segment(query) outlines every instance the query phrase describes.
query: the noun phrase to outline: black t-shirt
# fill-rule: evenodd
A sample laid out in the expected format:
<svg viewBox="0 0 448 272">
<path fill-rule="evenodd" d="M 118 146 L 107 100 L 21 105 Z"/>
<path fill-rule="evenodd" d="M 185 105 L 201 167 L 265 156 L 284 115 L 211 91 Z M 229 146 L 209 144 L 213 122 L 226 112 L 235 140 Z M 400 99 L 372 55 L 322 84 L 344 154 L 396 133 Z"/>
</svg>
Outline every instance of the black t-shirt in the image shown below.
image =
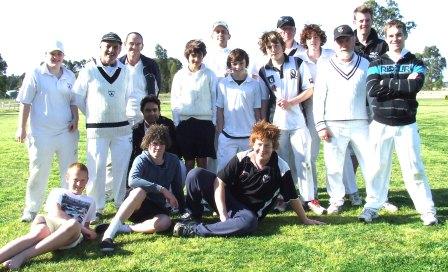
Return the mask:
<svg viewBox="0 0 448 272">
<path fill-rule="evenodd" d="M 238 200 L 245 205 L 256 214 L 259 219 L 264 218 L 275 203 L 276 199 L 280 193 L 284 198 L 286 202 L 292 199 L 297 199 L 298 197 L 292 178 L 290 170 L 286 162 L 278 157 L 277 153 L 273 152 L 269 162 L 262 170 L 258 170 L 247 155 L 251 150 L 239 153 L 231 159 L 224 169 L 218 172 L 218 176 L 225 184 L 231 194 Z"/>
</svg>

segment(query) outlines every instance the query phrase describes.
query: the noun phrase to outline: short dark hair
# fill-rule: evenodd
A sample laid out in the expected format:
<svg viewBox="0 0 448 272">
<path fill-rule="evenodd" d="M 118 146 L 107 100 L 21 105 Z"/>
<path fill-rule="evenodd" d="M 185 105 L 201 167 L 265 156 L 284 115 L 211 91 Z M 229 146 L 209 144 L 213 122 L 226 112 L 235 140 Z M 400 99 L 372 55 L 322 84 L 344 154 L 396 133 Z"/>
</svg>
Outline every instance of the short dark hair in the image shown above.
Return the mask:
<svg viewBox="0 0 448 272">
<path fill-rule="evenodd" d="M 303 29 L 300 35 L 300 43 L 303 47 L 308 48 L 306 44 L 306 40 L 311 38 L 312 34 L 315 33 L 320 38 L 321 42 L 320 46 L 322 46 L 326 43 L 327 39 L 327 37 L 325 33 L 320 27 L 319 25 L 315 24 L 306 24 Z"/>
<path fill-rule="evenodd" d="M 195 54 L 201 53 L 203 57 L 205 57 L 207 52 L 205 43 L 199 40 L 193 39 L 195 40 L 191 40 L 186 44 L 184 52 L 184 56 L 188 59 L 189 55 L 193 53 L 197 53 Z"/>
<path fill-rule="evenodd" d="M 153 103 L 157 104 L 159 111 L 161 110 L 161 103 L 159 99 L 158 99 L 156 95 L 152 94 L 148 95 L 147 95 L 141 100 L 140 105 L 140 111 L 143 112 L 144 108 L 147 103 Z"/>
<path fill-rule="evenodd" d="M 387 30 L 390 28 L 395 27 L 402 30 L 403 33 L 405 38 L 407 38 L 408 33 L 407 32 L 406 26 L 402 21 L 395 19 L 393 19 L 386 23 L 383 29 L 385 37 L 387 34 Z"/>
<path fill-rule="evenodd" d="M 150 144 L 154 142 L 162 144 L 166 146 L 166 149 L 170 148 L 171 144 L 171 139 L 169 133 L 169 131 L 167 127 L 161 124 L 154 124 L 149 127 L 149 128 L 143 138 L 141 145 L 142 150 L 147 150 Z"/>
<path fill-rule="evenodd" d="M 130 35 L 134 34 L 137 35 L 143 42 L 143 38 L 142 35 L 138 32 L 129 32 L 126 37 L 125 41 L 126 43 Z"/>
<path fill-rule="evenodd" d="M 366 13 L 370 14 L 370 15 L 373 19 L 373 13 L 372 8 L 364 4 L 363 5 L 356 7 L 353 13 L 354 19 L 355 21 L 356 19 L 356 13 L 361 13 L 365 14 Z"/>
<path fill-rule="evenodd" d="M 246 68 L 248 67 L 249 63 L 249 57 L 247 53 L 242 49 L 238 48 L 234 49 L 229 53 L 229 54 L 227 58 L 227 68 L 229 68 L 231 67 L 231 63 L 233 62 L 245 60 L 246 62 Z"/>
<path fill-rule="evenodd" d="M 260 50 L 266 55 L 267 54 L 266 47 L 269 42 L 277 44 L 278 43 L 280 43 L 284 51 L 286 47 L 286 46 L 284 41 L 282 37 L 278 32 L 274 31 L 264 32 L 263 34 L 259 40 L 259 42 L 258 42 Z"/>
</svg>

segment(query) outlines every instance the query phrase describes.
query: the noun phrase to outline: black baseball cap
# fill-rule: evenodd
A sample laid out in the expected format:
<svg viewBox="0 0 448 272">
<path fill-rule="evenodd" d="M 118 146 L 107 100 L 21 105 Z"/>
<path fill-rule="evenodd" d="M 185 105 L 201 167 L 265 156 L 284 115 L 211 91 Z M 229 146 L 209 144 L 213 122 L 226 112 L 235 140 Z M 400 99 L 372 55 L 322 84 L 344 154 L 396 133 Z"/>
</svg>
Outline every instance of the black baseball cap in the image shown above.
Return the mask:
<svg viewBox="0 0 448 272">
<path fill-rule="evenodd" d="M 334 29 L 334 40 L 335 40 L 341 37 L 349 37 L 354 36 L 354 33 L 351 27 L 347 25 L 340 25 Z"/>
<path fill-rule="evenodd" d="M 102 42 L 115 42 L 120 44 L 120 45 L 122 44 L 122 40 L 121 39 L 116 33 L 110 32 L 108 33 L 103 35 L 101 41 Z"/>
<path fill-rule="evenodd" d="M 294 19 L 290 16 L 283 16 L 281 17 L 280 17 L 277 23 L 277 28 L 280 28 L 286 26 L 290 26 L 295 27 L 295 23 Z"/>
</svg>

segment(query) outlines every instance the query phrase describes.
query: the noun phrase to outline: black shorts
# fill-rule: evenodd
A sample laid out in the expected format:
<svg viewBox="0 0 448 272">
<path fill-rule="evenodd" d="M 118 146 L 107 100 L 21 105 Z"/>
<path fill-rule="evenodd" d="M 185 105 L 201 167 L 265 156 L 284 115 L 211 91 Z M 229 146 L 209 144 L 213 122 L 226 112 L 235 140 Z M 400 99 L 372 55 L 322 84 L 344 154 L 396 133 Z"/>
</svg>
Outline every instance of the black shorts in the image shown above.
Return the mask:
<svg viewBox="0 0 448 272">
<path fill-rule="evenodd" d="M 165 207 L 160 207 L 160 205 L 152 201 L 148 198 L 144 198 L 146 199 L 142 202 L 140 209 L 134 211 L 134 213 L 130 216 L 129 221 L 130 221 L 134 223 L 140 223 L 144 221 L 152 219 L 155 216 L 159 214 L 164 214 L 169 216 L 170 215 L 170 211 Z"/>
<path fill-rule="evenodd" d="M 190 118 L 180 122 L 176 130 L 176 136 L 177 142 L 179 146 L 180 151 L 185 160 L 192 160 L 196 158 L 203 158 L 207 157 L 216 158 L 216 153 L 214 145 L 215 131 L 215 127 L 211 121 L 203 120 L 199 120 L 195 118 Z"/>
</svg>

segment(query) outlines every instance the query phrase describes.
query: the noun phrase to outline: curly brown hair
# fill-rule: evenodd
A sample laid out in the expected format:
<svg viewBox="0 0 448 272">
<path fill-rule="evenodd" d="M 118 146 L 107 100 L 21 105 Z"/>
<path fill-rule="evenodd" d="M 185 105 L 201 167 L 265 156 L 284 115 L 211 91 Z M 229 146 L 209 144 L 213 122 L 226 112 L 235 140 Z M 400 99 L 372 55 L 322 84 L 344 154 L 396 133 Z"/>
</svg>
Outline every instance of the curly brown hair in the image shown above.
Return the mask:
<svg viewBox="0 0 448 272">
<path fill-rule="evenodd" d="M 171 139 L 169 133 L 169 131 L 167 127 L 161 124 L 154 124 L 149 127 L 149 128 L 143 138 L 141 145 L 142 150 L 147 150 L 150 144 L 153 143 L 157 143 L 165 145 L 166 149 L 170 148 L 171 144 Z"/>
<path fill-rule="evenodd" d="M 306 42 L 306 40 L 311 38 L 314 32 L 318 37 L 319 37 L 321 41 L 321 45 L 319 46 L 323 46 L 326 43 L 327 39 L 325 32 L 321 29 L 319 25 L 315 24 L 306 24 L 303 29 L 300 35 L 300 43 L 304 48 L 308 49 Z"/>
<path fill-rule="evenodd" d="M 257 139 L 262 141 L 269 140 L 271 141 L 275 150 L 277 149 L 279 145 L 280 129 L 276 126 L 264 120 L 263 120 L 254 124 L 249 140 L 252 146 L 254 144 Z"/>
<path fill-rule="evenodd" d="M 275 31 L 264 32 L 263 34 L 259 40 L 259 42 L 258 42 L 260 50 L 266 55 L 267 53 L 266 48 L 268 44 L 269 43 L 273 43 L 275 44 L 280 43 L 284 51 L 286 47 L 286 46 L 281 35 L 277 32 Z"/>
</svg>

